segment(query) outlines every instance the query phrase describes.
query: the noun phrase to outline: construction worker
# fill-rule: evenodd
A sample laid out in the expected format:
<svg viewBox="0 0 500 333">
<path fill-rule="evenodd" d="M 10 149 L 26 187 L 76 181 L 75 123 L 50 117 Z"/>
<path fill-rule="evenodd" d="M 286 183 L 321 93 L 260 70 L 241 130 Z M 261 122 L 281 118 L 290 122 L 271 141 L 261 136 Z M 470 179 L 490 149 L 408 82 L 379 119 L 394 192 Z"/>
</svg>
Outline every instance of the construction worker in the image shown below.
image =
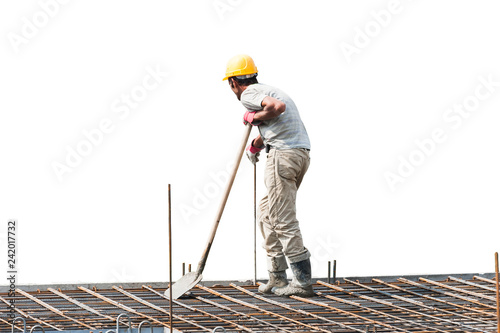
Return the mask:
<svg viewBox="0 0 500 333">
<path fill-rule="evenodd" d="M 249 123 L 258 127 L 260 134 L 252 140 L 246 151 L 247 156 L 254 165 L 257 161 L 261 150 L 265 148 L 268 153 L 264 176 L 267 194 L 260 202 L 258 216 L 259 223 L 264 239 L 263 246 L 267 253 L 269 277 L 268 284 L 258 286 L 261 293 L 274 293 L 281 296 L 314 296 L 311 279 L 310 253 L 304 245 L 296 214 L 296 194 L 310 163 L 310 144 L 307 132 L 302 122 L 297 108 L 291 98 L 279 89 L 257 82 L 258 72 L 253 60 L 247 55 L 238 55 L 229 60 L 224 80 L 228 80 L 229 86 L 246 109 L 244 116 L 244 124 Z M 288 284 L 286 271 L 288 258 L 293 274 L 292 282 Z"/>
</svg>

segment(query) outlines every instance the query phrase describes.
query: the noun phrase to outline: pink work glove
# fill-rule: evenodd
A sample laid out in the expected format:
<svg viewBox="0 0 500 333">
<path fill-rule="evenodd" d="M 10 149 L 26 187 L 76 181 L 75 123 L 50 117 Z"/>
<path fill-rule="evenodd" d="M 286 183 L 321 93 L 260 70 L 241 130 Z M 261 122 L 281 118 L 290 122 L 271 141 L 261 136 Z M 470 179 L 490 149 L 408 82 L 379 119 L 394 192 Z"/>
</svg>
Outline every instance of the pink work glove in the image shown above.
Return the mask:
<svg viewBox="0 0 500 333">
<path fill-rule="evenodd" d="M 253 146 L 254 141 L 255 139 L 251 141 L 251 143 L 246 149 L 246 154 L 249 160 L 254 164 L 259 161 L 258 157 L 260 153 L 260 151 L 264 148 L 258 148 Z"/>
<path fill-rule="evenodd" d="M 255 110 L 254 112 L 246 111 L 244 115 L 243 120 L 244 125 L 247 125 L 245 124 L 249 123 L 254 126 L 257 126 L 261 124 L 261 122 L 257 121 L 254 124 Z"/>
</svg>

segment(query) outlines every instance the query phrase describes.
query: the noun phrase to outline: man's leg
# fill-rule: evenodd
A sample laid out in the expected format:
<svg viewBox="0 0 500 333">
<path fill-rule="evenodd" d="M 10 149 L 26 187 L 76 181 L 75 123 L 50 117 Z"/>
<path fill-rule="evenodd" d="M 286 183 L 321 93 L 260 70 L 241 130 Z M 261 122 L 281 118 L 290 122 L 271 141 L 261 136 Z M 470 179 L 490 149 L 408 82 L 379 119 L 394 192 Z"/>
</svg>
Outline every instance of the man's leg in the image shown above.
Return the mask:
<svg viewBox="0 0 500 333">
<path fill-rule="evenodd" d="M 268 271 L 279 271 L 286 270 L 288 267 L 285 256 L 283 252 L 283 248 L 281 243 L 274 229 L 270 223 L 269 216 L 268 202 L 268 198 L 266 195 L 261 201 L 259 206 L 258 219 L 261 231 L 264 239 L 263 243 L 263 247 L 266 251 L 267 255 Z"/>
<path fill-rule="evenodd" d="M 286 273 L 288 267 L 285 256 L 284 256 L 281 243 L 271 225 L 269 219 L 268 198 L 266 195 L 261 201 L 259 206 L 258 219 L 260 227 L 264 240 L 262 245 L 267 254 L 267 264 L 269 275 L 269 280 L 267 284 L 259 286 L 259 292 L 264 293 L 271 293 L 273 287 L 282 287 L 288 284 Z"/>
<path fill-rule="evenodd" d="M 292 295 L 310 296 L 314 294 L 312 288 L 311 280 L 310 253 L 304 245 L 297 218 L 296 217 L 296 198 L 297 190 L 309 166 L 309 155 L 306 150 L 296 149 L 291 150 L 271 150 L 272 154 L 267 157 L 272 159 L 270 164 L 274 165 L 273 172 L 267 180 L 268 194 L 268 198 L 269 220 L 283 248 L 283 252 L 290 263 L 294 277 L 291 284 L 283 288 L 278 288 L 274 293 L 287 296 Z"/>
</svg>

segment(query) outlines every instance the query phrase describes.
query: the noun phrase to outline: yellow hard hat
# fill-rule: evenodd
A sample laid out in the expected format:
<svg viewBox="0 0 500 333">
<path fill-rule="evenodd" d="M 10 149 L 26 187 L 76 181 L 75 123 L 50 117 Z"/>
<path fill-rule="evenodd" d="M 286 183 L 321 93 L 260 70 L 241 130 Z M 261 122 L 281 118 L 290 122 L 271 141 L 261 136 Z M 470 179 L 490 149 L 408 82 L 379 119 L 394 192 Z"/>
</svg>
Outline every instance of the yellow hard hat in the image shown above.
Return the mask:
<svg viewBox="0 0 500 333">
<path fill-rule="evenodd" d="M 254 74 L 258 72 L 257 68 L 252 58 L 247 55 L 241 54 L 235 56 L 228 61 L 227 65 L 226 74 L 223 80 L 227 80 L 229 77 L 236 76 L 246 75 L 250 74 Z"/>
</svg>

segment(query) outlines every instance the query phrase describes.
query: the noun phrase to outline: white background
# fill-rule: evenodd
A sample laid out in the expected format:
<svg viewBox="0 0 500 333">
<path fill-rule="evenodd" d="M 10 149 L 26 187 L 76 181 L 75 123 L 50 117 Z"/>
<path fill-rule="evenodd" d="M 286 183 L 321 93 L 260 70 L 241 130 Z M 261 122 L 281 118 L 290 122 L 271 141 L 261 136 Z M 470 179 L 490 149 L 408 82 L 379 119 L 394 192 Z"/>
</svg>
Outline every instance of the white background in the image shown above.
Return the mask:
<svg viewBox="0 0 500 333">
<path fill-rule="evenodd" d="M 312 251 L 313 276 L 326 277 L 328 260 L 337 259 L 339 276 L 360 276 L 487 272 L 494 271 L 493 252 L 498 251 L 500 186 L 499 129 L 500 86 L 496 87 L 456 129 L 442 117 L 448 109 L 474 95 L 482 77 L 500 82 L 499 3 L 491 0 L 465 1 L 400 0 L 398 10 L 381 26 L 372 15 L 388 9 L 392 1 L 292 1 L 288 0 L 100 1 L 95 0 L 58 2 L 47 22 L 43 21 L 42 5 L 51 1 L 8 1 L 0 3 L 0 90 L 0 206 L 2 265 L 7 271 L 6 235 L 8 219 L 18 219 L 18 284 L 34 283 L 168 281 L 167 184 L 172 184 L 174 280 L 180 278 L 182 261 L 196 266 L 204 248 L 223 190 L 210 174 L 222 175 L 235 155 L 244 130 L 241 120 L 244 110 L 223 79 L 227 60 L 239 52 L 251 55 L 258 66 L 260 82 L 278 86 L 295 100 L 312 141 L 311 166 L 298 195 L 298 215 L 306 246 Z M 205 280 L 251 279 L 253 275 L 253 167 L 244 156 L 230 196 L 204 274 Z M 397 175 L 400 156 L 406 159 L 418 149 L 415 140 L 430 139 L 435 128 L 443 129 L 447 137 L 392 191 L 384 175 L 389 171 Z M 65 163 L 69 147 L 74 149 L 86 139 L 82 132 L 97 129 L 102 119 L 110 119 L 114 126 L 81 162 L 58 180 L 53 163 Z M 122 120 L 112 104 L 142 83 L 148 68 L 168 72 L 168 77 Z M 258 277 L 266 278 L 265 254 L 258 237 Z M 258 198 L 264 196 L 263 171 L 265 155 L 258 164 Z M 27 21 L 34 22 L 41 26 L 25 39 Z M 340 46 L 355 45 L 358 52 L 347 57 Z M 372 29 L 365 46 L 360 40 L 359 30 Z M 12 43 L 14 36 L 25 38 L 21 44 Z"/>
</svg>

